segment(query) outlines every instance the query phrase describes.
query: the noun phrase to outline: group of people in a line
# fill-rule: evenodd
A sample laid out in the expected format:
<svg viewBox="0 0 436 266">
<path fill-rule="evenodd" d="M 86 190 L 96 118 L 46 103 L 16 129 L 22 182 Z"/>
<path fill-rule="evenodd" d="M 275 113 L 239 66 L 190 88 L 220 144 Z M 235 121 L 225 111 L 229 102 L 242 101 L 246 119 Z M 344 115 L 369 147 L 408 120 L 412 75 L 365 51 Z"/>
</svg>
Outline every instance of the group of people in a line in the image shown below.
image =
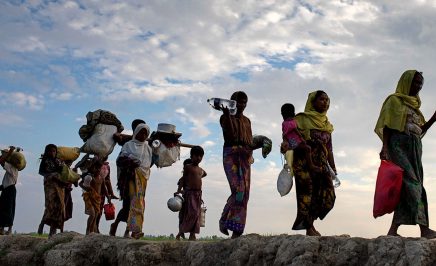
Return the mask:
<svg viewBox="0 0 436 266">
<path fill-rule="evenodd" d="M 292 230 L 306 230 L 306 236 L 321 236 L 314 225 L 315 220 L 324 219 L 333 207 L 336 199 L 330 168 L 337 175 L 332 145 L 333 126 L 326 115 L 330 105 L 330 99 L 326 92 L 320 90 L 309 93 L 304 111 L 296 114 L 293 104 L 284 103 L 280 111 L 283 117 L 281 153 L 293 150 L 292 170 L 295 180 L 297 207 L 297 214 Z M 427 122 L 420 110 L 421 103 L 419 92 L 422 88 L 424 79 L 422 73 L 415 70 L 409 70 L 404 72 L 399 80 L 395 93 L 388 96 L 384 102 L 375 129 L 376 133 L 382 141 L 381 160 L 389 160 L 401 167 L 404 171 L 400 202 L 396 208 L 388 235 L 398 236 L 397 230 L 400 225 L 420 225 L 421 236 L 427 238 L 436 238 L 436 232 L 429 228 L 427 196 L 423 184 L 422 151 L 421 139 L 436 120 L 436 112 Z M 249 100 L 247 94 L 238 90 L 231 97 L 237 104 L 237 111 L 234 116 L 223 105 L 220 120 L 224 139 L 223 152 L 223 166 L 230 188 L 231 194 L 228 198 L 219 221 L 219 230 L 227 236 L 232 231 L 232 239 L 241 236 L 245 229 L 250 191 L 250 181 L 253 147 L 253 138 L 250 119 L 243 114 Z M 124 236 L 136 238 L 143 236 L 142 227 L 144 222 L 145 194 L 152 164 L 152 150 L 147 140 L 151 130 L 143 120 L 137 119 L 132 122 L 133 136 L 115 134 L 114 137 L 122 147 L 116 162 L 119 169 L 117 185 L 123 205 L 110 228 L 109 235 L 115 235 L 120 222 L 127 222 Z M 50 225 L 50 235 L 63 230 L 64 222 L 71 217 L 71 184 L 62 183 L 57 176 L 61 166 L 70 162 L 62 162 L 56 158 L 56 146 L 50 143 L 45 149 L 41 162 L 39 173 L 44 176 L 45 210 L 38 232 L 42 232 L 43 224 Z M 184 234 L 189 233 L 189 239 L 194 240 L 200 229 L 200 212 L 202 200 L 202 179 L 207 173 L 199 166 L 205 152 L 199 145 L 191 148 L 190 159 L 184 161 L 183 175 L 178 182 L 177 192 L 184 195 L 183 207 L 179 214 L 179 229 L 176 239 L 185 238 Z M 105 158 L 95 158 L 76 165 L 82 172 L 82 178 L 78 185 L 82 186 L 85 211 L 89 216 L 86 233 L 99 232 L 98 225 L 104 201 L 116 198 L 110 182 L 110 170 Z M 0 158 L 0 162 L 6 172 L 1 187 L 2 193 L 0 197 L 0 233 L 4 234 L 4 227 L 12 228 L 15 208 L 16 184 L 18 171 L 5 161 L 6 154 Z"/>
</svg>

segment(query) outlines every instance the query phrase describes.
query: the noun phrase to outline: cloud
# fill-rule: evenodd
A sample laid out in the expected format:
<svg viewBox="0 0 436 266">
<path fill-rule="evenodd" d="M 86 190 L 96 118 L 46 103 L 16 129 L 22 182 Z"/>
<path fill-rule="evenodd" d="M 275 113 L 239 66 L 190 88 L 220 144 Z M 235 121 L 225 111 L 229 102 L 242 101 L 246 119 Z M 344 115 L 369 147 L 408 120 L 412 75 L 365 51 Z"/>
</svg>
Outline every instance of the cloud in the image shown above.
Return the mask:
<svg viewBox="0 0 436 266">
<path fill-rule="evenodd" d="M 0 121 L 0 125 L 3 126 L 13 126 L 13 125 L 22 123 L 24 120 L 24 118 L 16 114 L 10 113 L 0 112 L 0 117 L 1 117 Z"/>
<path fill-rule="evenodd" d="M 0 91 L 0 103 L 4 105 L 13 106 L 23 107 L 28 108 L 31 110 L 41 110 L 44 106 L 44 99 L 42 96 L 38 95 L 36 96 L 28 94 L 21 92 L 4 92 Z"/>
</svg>

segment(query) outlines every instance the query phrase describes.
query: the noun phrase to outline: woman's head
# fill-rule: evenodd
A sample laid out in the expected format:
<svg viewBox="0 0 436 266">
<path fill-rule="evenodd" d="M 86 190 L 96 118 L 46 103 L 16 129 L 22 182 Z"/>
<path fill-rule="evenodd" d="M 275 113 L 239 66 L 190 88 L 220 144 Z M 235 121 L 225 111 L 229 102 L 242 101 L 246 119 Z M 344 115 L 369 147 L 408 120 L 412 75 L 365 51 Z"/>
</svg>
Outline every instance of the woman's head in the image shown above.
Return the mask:
<svg viewBox="0 0 436 266">
<path fill-rule="evenodd" d="M 57 154 L 57 146 L 54 144 L 49 144 L 47 145 L 46 145 L 43 156 L 41 157 L 46 158 L 56 158 Z"/>
<path fill-rule="evenodd" d="M 410 96 L 417 96 L 422 87 L 424 80 L 422 73 L 415 70 L 406 70 L 399 79 L 396 90 L 396 93 L 405 95 Z"/>
<path fill-rule="evenodd" d="M 133 136 L 133 139 L 138 141 L 141 142 L 145 142 L 147 139 L 149 135 L 150 131 L 149 127 L 145 124 L 139 124 L 135 129 Z"/>
<path fill-rule="evenodd" d="M 248 101 L 248 97 L 246 93 L 242 91 L 236 91 L 238 92 L 234 92 L 231 97 L 231 100 L 235 100 L 237 103 L 237 114 L 242 114 L 246 107 Z"/>
<path fill-rule="evenodd" d="M 295 117 L 295 108 L 292 104 L 288 103 L 286 103 L 282 105 L 281 109 L 281 113 L 284 120 Z"/>
<path fill-rule="evenodd" d="M 424 80 L 422 73 L 417 71 L 415 73 L 410 87 L 409 96 L 416 96 L 422 88 Z"/>
<path fill-rule="evenodd" d="M 321 90 L 317 90 L 313 98 L 311 103 L 315 111 L 316 111 L 320 113 L 325 113 L 329 109 L 330 101 L 330 100 L 327 94 L 323 91 Z"/>
</svg>

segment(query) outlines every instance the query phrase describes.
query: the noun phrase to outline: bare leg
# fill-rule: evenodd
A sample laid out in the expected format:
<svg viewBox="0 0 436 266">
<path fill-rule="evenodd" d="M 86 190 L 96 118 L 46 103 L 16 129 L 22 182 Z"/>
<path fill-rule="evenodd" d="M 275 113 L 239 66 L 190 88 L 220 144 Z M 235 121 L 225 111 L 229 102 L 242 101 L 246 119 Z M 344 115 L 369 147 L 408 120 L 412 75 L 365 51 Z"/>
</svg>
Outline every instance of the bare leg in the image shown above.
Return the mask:
<svg viewBox="0 0 436 266">
<path fill-rule="evenodd" d="M 120 221 L 117 218 L 110 226 L 110 228 L 109 235 L 114 236 L 116 235 L 117 228 Z"/>
<path fill-rule="evenodd" d="M 433 239 L 436 238 L 436 232 L 428 227 L 427 226 L 419 225 L 420 226 L 421 236 L 422 237 L 429 239 Z"/>
<path fill-rule="evenodd" d="M 317 232 L 313 226 L 311 228 L 307 229 L 306 230 L 306 235 L 309 236 L 320 236 L 319 232 L 318 234 Z"/>
<path fill-rule="evenodd" d="M 52 235 L 56 234 L 56 230 L 57 230 L 54 226 L 50 226 L 49 237 L 54 236 Z"/>
<path fill-rule="evenodd" d="M 92 210 L 89 215 L 87 222 L 86 235 L 90 234 L 90 233 L 94 232 L 95 222 L 95 214 L 94 210 Z"/>
<path fill-rule="evenodd" d="M 0 235 L 4 235 L 4 228 L 2 227 L 0 227 Z"/>
<path fill-rule="evenodd" d="M 101 214 L 98 214 L 96 218 L 96 231 L 94 232 L 99 233 L 100 233 L 99 228 L 99 223 L 101 218 Z"/>
<path fill-rule="evenodd" d="M 400 225 L 401 224 L 397 224 L 393 222 L 392 221 L 391 227 L 390 227 L 388 232 L 387 235 L 392 236 L 400 236 L 397 232 Z"/>
<path fill-rule="evenodd" d="M 130 232 L 127 227 L 127 225 L 124 233 L 124 237 L 127 238 L 129 238 L 129 232 Z"/>
<path fill-rule="evenodd" d="M 43 233 L 44 223 L 42 218 L 41 221 L 38 227 L 38 229 L 37 233 L 40 235 L 44 234 Z"/>
<path fill-rule="evenodd" d="M 8 230 L 4 233 L 7 235 L 11 235 L 12 231 L 12 226 L 9 226 Z"/>
</svg>

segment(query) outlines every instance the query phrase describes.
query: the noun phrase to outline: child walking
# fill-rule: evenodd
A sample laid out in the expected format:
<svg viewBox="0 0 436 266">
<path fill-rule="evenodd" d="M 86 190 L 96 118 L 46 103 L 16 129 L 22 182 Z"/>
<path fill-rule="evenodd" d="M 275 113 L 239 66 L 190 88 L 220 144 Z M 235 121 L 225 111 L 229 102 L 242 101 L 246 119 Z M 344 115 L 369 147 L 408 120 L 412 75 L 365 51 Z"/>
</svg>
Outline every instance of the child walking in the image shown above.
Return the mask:
<svg viewBox="0 0 436 266">
<path fill-rule="evenodd" d="M 190 155 L 191 163 L 185 165 L 182 178 L 179 182 L 179 186 L 178 193 L 182 188 L 182 194 L 184 198 L 183 204 L 179 216 L 179 232 L 176 238 L 179 240 L 182 235 L 184 238 L 184 233 L 190 233 L 189 240 L 196 240 L 196 236 L 194 235 L 200 233 L 200 218 L 202 199 L 202 178 L 206 176 L 206 173 L 199 165 L 204 155 L 204 151 L 202 147 L 198 146 L 191 147 Z"/>
<path fill-rule="evenodd" d="M 16 191 L 15 184 L 17 183 L 18 173 L 18 169 L 11 164 L 6 162 L 6 158 L 11 155 L 15 148 L 11 145 L 7 153 L 0 157 L 0 164 L 6 172 L 3 179 L 2 183 L 0 186 L 1 195 L 0 196 L 0 235 L 7 234 L 11 234 L 15 214 L 16 198 Z M 4 228 L 8 226 L 8 230 L 5 233 Z"/>
<path fill-rule="evenodd" d="M 82 195 L 85 205 L 85 214 L 89 215 L 87 222 L 86 235 L 94 232 L 98 233 L 96 222 L 97 218 L 101 211 L 100 204 L 101 206 L 101 195 L 107 195 L 104 177 L 99 176 L 103 163 L 100 159 L 94 158 L 91 166 L 86 174 L 79 183 L 79 185 L 84 191 Z M 108 200 L 110 203 L 110 198 L 108 195 Z"/>
<path fill-rule="evenodd" d="M 190 157 L 183 162 L 183 167 L 182 176 L 177 183 L 178 187 L 177 191 L 174 194 L 175 197 L 177 194 L 181 194 L 182 195 L 184 190 L 187 190 L 182 186 L 184 185 L 183 178 L 184 178 L 183 176 L 185 168 L 185 166 L 192 163 L 192 161 Z M 184 233 L 181 233 L 179 232 L 176 237 L 176 240 L 180 240 L 180 238 L 186 239 Z M 183 220 L 183 211 L 179 211 L 179 226 L 180 226 Z M 182 204 L 182 210 L 184 206 Z"/>
<path fill-rule="evenodd" d="M 297 150 L 302 151 L 307 162 L 309 167 L 310 171 L 315 172 L 320 172 L 321 168 L 314 165 L 311 155 L 311 148 L 306 143 L 301 134 L 298 130 L 298 126 L 295 119 L 295 109 L 293 105 L 289 103 L 284 103 L 281 108 L 281 112 L 283 119 L 282 128 L 282 132 L 283 142 L 281 146 L 284 151 L 289 150 Z"/>
</svg>

